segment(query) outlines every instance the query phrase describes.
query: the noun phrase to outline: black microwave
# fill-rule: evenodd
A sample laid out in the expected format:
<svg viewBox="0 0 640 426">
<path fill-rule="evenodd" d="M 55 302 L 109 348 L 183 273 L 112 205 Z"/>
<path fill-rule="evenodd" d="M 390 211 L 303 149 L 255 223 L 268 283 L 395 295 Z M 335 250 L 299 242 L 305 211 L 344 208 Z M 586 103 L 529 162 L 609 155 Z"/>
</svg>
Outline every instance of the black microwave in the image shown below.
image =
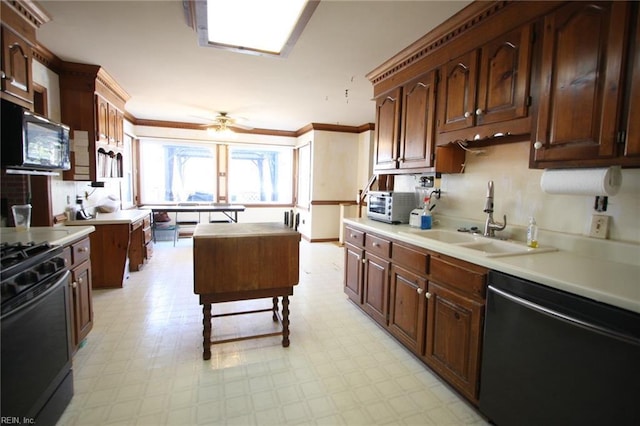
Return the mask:
<svg viewBox="0 0 640 426">
<path fill-rule="evenodd" d="M 69 142 L 70 128 L 3 99 L 1 107 L 1 163 L 3 168 L 8 169 L 35 170 L 70 170 L 70 149 Z"/>
</svg>

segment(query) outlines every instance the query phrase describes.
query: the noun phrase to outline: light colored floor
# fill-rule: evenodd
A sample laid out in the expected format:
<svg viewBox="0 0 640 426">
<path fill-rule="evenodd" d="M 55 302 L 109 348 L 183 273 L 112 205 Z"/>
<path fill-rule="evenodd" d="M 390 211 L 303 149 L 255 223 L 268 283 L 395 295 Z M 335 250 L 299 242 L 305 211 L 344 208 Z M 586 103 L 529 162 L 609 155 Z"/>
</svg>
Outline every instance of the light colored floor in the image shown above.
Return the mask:
<svg viewBox="0 0 640 426">
<path fill-rule="evenodd" d="M 95 324 L 85 344 L 74 357 L 75 394 L 58 425 L 190 425 L 210 424 L 265 425 L 295 424 L 304 425 L 429 425 L 487 424 L 475 410 L 431 373 L 427 368 L 348 301 L 343 291 L 343 249 L 332 243 L 300 243 L 300 280 L 290 304 L 291 346 L 283 349 L 280 336 L 212 346 L 212 360 L 202 361 L 202 315 L 197 296 L 192 291 L 192 239 L 180 239 L 175 249 L 170 242 L 158 242 L 150 263 L 140 272 L 132 273 L 123 289 L 93 291 Z M 268 331 L 273 325 L 269 312 L 214 320 L 214 337 L 233 337 L 245 332 Z M 231 308 L 227 305 L 214 305 L 214 314 Z M 270 301 L 252 302 L 268 308 Z"/>
</svg>

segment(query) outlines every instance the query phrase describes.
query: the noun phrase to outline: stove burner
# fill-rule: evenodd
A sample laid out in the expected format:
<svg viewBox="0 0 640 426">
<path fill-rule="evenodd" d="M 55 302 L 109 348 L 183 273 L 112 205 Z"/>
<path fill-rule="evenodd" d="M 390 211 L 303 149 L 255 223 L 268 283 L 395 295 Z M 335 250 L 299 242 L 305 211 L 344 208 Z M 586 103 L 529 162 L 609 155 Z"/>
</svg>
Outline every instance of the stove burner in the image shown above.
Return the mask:
<svg viewBox="0 0 640 426">
<path fill-rule="evenodd" d="M 47 243 L 30 243 L 0 243 L 0 261 L 1 265 L 0 282 L 0 289 L 1 301 L 4 308 L 5 302 L 30 289 L 34 289 L 37 284 L 66 268 L 64 258 L 60 256 L 63 248 L 52 246 Z"/>
</svg>

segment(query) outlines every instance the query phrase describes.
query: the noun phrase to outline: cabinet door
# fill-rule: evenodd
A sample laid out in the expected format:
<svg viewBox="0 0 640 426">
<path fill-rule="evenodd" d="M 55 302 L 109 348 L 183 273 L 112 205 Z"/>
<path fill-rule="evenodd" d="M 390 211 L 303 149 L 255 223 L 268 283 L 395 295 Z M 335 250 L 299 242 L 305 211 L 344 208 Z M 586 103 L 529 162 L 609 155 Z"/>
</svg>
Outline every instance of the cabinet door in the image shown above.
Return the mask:
<svg viewBox="0 0 640 426">
<path fill-rule="evenodd" d="M 363 289 L 363 309 L 377 322 L 385 326 L 387 325 L 389 282 L 389 262 L 379 258 L 367 252 L 365 259 Z"/>
<path fill-rule="evenodd" d="M 461 392 L 473 400 L 477 400 L 478 392 L 480 352 L 480 343 L 483 319 L 483 304 L 461 295 L 433 282 L 429 282 L 427 296 L 428 300 L 425 360 L 428 364 Z"/>
<path fill-rule="evenodd" d="M 477 69 L 478 53 L 476 49 L 451 61 L 442 67 L 441 76 L 442 80 L 439 86 L 438 103 L 438 129 L 440 133 L 473 127 L 475 123 L 474 117 L 476 101 Z"/>
<path fill-rule="evenodd" d="M 116 110 L 115 123 L 115 142 L 118 147 L 123 147 L 124 143 L 124 116 L 122 112 Z"/>
<path fill-rule="evenodd" d="M 91 275 L 90 262 L 86 261 L 72 270 L 72 299 L 73 307 L 74 347 L 77 348 L 80 343 L 87 336 L 93 325 L 93 317 L 91 287 Z"/>
<path fill-rule="evenodd" d="M 421 354 L 424 340 L 425 312 L 426 300 L 425 295 L 426 279 L 406 269 L 393 264 L 391 268 L 390 295 L 389 322 L 389 331 L 408 348 L 417 354 Z"/>
<path fill-rule="evenodd" d="M 434 137 L 435 107 L 436 72 L 432 71 L 412 81 L 404 86 L 402 90 L 402 109 L 400 155 L 400 168 L 421 168 L 433 166 Z"/>
<path fill-rule="evenodd" d="M 543 39 L 539 98 L 540 102 L 533 155 L 533 161 L 594 160 L 616 156 L 616 135 L 619 124 L 624 40 L 627 29 L 629 2 L 572 2 L 545 18 Z M 589 165 L 583 162 L 579 165 Z"/>
<path fill-rule="evenodd" d="M 635 33 L 633 39 L 632 64 L 630 77 L 629 104 L 627 119 L 626 143 L 624 157 L 635 157 L 636 162 L 640 162 L 640 132 L 640 41 L 640 10 L 636 16 Z"/>
<path fill-rule="evenodd" d="M 22 38 L 6 27 L 2 26 L 1 30 L 2 44 L 2 83 L 2 91 L 3 91 L 29 103 L 33 103 L 33 93 L 31 63 L 32 61 L 32 50 L 30 45 Z"/>
<path fill-rule="evenodd" d="M 97 141 L 105 143 L 108 143 L 109 139 L 109 106 L 107 100 L 99 96 L 96 96 L 96 103 L 97 125 Z"/>
<path fill-rule="evenodd" d="M 363 263 L 363 250 L 349 244 L 345 244 L 344 280 L 345 284 L 344 290 L 350 299 L 359 305 L 362 304 L 362 285 Z"/>
<path fill-rule="evenodd" d="M 117 123 L 118 113 L 116 109 L 112 105 L 108 104 L 107 106 L 108 112 L 108 143 L 112 145 L 117 145 L 117 136 L 118 127 Z"/>
<path fill-rule="evenodd" d="M 483 46 L 481 50 L 481 61 L 478 88 L 478 98 L 475 113 L 476 125 L 506 121 L 528 116 L 528 105 L 531 68 L 531 46 L 533 29 L 532 25 L 526 25 L 513 31 Z"/>
<path fill-rule="evenodd" d="M 398 164 L 399 151 L 398 144 L 398 134 L 400 114 L 400 101 L 401 89 L 399 88 L 394 90 L 391 94 L 384 96 L 376 100 L 376 146 L 374 170 L 383 170 L 396 169 Z"/>
</svg>

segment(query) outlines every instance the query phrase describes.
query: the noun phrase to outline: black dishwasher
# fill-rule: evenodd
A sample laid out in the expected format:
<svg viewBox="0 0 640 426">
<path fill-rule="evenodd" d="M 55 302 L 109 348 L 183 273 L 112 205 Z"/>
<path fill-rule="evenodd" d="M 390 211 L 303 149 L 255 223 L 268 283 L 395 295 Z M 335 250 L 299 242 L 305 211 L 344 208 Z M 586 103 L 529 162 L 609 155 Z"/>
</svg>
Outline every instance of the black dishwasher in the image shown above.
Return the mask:
<svg viewBox="0 0 640 426">
<path fill-rule="evenodd" d="M 499 426 L 520 425 L 640 425 L 640 314 L 618 308 L 491 270 L 489 278 L 483 348 L 479 405 L 482 413 Z"/>
</svg>

